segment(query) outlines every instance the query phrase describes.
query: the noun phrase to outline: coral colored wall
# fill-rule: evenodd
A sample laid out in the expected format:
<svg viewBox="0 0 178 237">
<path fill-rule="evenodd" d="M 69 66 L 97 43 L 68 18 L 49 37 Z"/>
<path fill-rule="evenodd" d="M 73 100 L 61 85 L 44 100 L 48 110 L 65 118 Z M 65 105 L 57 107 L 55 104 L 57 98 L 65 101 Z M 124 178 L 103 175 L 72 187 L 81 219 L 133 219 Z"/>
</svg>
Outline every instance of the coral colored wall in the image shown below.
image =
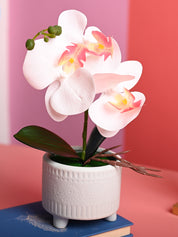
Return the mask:
<svg viewBox="0 0 178 237">
<path fill-rule="evenodd" d="M 139 0 L 130 1 L 129 53 L 128 54 L 128 58 L 135 58 L 142 62 L 144 66 L 143 76 L 140 82 L 135 88 L 135 90 L 142 91 L 146 94 L 147 100 L 142 112 L 136 120 L 127 127 L 126 132 L 126 140 L 127 148 L 133 151 L 128 155 L 130 160 L 135 160 L 136 162 L 178 170 L 178 120 L 177 99 L 178 77 L 177 54 L 178 56 L 178 13 L 177 15 L 178 4 L 177 0 L 166 1 L 162 0 L 151 0 L 147 1 Z"/>
<path fill-rule="evenodd" d="M 22 66 L 26 51 L 24 46 L 26 39 L 35 35 L 38 31 L 46 28 L 47 26 L 56 24 L 60 12 L 69 9 L 76 9 L 85 13 L 88 18 L 88 25 L 95 25 L 108 35 L 113 36 L 118 42 L 122 50 L 123 58 L 126 58 L 127 48 L 128 12 L 129 7 L 128 0 L 101 0 L 81 0 L 75 1 L 67 0 L 63 1 L 55 0 L 50 1 L 38 0 L 31 0 L 29 1 L 19 0 L 10 1 L 10 80 L 10 106 L 11 128 L 11 135 L 17 132 L 20 128 L 31 124 L 43 126 L 55 132 L 74 145 L 81 144 L 81 135 L 83 119 L 83 115 L 68 117 L 64 122 L 58 123 L 55 122 L 50 119 L 46 111 L 44 103 L 44 97 L 45 91 L 38 91 L 30 87 L 28 83 L 24 79 L 22 72 Z M 122 132 L 113 138 L 108 139 L 107 143 L 111 146 L 119 143 L 122 136 Z M 11 139 L 14 143 L 15 139 Z M 90 123 L 90 128 L 93 126 Z"/>
</svg>

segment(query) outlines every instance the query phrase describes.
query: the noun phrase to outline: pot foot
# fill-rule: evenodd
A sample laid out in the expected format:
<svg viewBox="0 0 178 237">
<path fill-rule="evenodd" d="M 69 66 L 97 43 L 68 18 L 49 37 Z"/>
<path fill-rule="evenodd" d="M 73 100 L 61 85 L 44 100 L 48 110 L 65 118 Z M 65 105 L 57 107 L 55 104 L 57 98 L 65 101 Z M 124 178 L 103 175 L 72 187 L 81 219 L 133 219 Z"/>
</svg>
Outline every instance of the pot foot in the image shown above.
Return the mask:
<svg viewBox="0 0 178 237">
<path fill-rule="evenodd" d="M 108 221 L 116 221 L 117 217 L 117 214 L 115 213 L 105 219 Z"/>
<path fill-rule="evenodd" d="M 59 216 L 53 215 L 53 223 L 54 227 L 59 228 L 65 228 L 66 227 L 68 223 L 68 219 L 64 218 Z"/>
</svg>

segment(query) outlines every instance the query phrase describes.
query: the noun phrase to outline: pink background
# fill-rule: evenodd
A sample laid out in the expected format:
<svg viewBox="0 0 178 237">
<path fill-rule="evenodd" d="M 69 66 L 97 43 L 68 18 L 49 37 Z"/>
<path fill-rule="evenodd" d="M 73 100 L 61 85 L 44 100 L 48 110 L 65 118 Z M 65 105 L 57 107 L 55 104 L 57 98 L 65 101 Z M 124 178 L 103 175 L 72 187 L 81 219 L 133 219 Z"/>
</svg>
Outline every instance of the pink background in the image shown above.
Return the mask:
<svg viewBox="0 0 178 237">
<path fill-rule="evenodd" d="M 118 42 L 122 50 L 123 58 L 126 58 L 127 50 L 128 18 L 128 0 L 111 0 L 108 6 L 108 1 L 98 0 L 82 1 L 84 0 L 73 1 L 67 0 L 63 1 L 55 0 L 51 1 L 37 0 L 32 0 L 28 3 L 23 0 L 18 0 L 14 1 L 10 1 L 10 81 L 10 109 L 11 123 L 11 136 L 24 126 L 31 125 L 39 125 L 51 130 L 61 136 L 72 145 L 80 145 L 83 122 L 83 115 L 73 116 L 67 118 L 64 122 L 58 123 L 54 122 L 47 114 L 44 103 L 44 98 L 45 90 L 41 91 L 38 91 L 30 87 L 28 83 L 24 79 L 22 72 L 22 66 L 26 51 L 24 46 L 26 39 L 32 37 L 40 30 L 44 29 L 50 25 L 57 24 L 58 15 L 64 10 L 71 9 L 76 9 L 85 13 L 88 19 L 88 25 L 94 25 L 99 27 L 103 32 L 114 37 Z M 122 143 L 122 132 L 116 136 L 106 141 L 105 144 L 107 147 Z M 93 126 L 90 122 L 89 132 Z M 11 141 L 15 142 L 14 139 Z"/>
<path fill-rule="evenodd" d="M 145 93 L 147 100 L 141 113 L 137 119 L 127 126 L 125 132 L 125 148 L 132 151 L 125 157 L 129 160 L 149 165 L 178 170 L 178 161 L 177 157 L 178 153 L 178 128 L 177 91 L 178 85 L 177 78 L 178 68 L 177 64 L 178 40 L 178 30 L 177 26 L 178 18 L 177 12 L 178 6 L 177 0 L 173 0 L 170 2 L 160 0 L 156 1 L 152 0 L 148 1 L 136 0 L 132 1 L 126 0 L 113 0 L 107 1 L 100 0 L 56 1 L 32 0 L 28 2 L 21 0 L 10 1 L 10 25 L 9 29 L 10 37 L 10 74 L 9 78 L 10 92 L 10 99 L 11 135 L 17 132 L 21 127 L 32 124 L 43 126 L 55 132 L 74 145 L 81 144 L 81 135 L 83 120 L 82 115 L 69 117 L 63 123 L 57 123 L 51 120 L 46 111 L 44 103 L 44 98 L 45 90 L 41 91 L 37 91 L 30 87 L 24 79 L 22 72 L 22 66 L 25 54 L 25 49 L 24 44 L 27 38 L 34 36 L 35 33 L 49 25 L 56 24 L 59 13 L 64 10 L 74 8 L 80 10 L 86 14 L 88 19 L 88 25 L 95 25 L 108 35 L 113 36 L 118 42 L 122 50 L 123 58 L 139 60 L 143 64 L 144 68 L 143 75 L 135 90 Z M 123 133 L 121 132 L 114 137 L 107 140 L 103 146 L 107 147 L 124 142 L 122 138 Z M 90 130 L 94 126 L 90 123 Z M 11 142 L 15 142 L 13 138 Z"/>
</svg>

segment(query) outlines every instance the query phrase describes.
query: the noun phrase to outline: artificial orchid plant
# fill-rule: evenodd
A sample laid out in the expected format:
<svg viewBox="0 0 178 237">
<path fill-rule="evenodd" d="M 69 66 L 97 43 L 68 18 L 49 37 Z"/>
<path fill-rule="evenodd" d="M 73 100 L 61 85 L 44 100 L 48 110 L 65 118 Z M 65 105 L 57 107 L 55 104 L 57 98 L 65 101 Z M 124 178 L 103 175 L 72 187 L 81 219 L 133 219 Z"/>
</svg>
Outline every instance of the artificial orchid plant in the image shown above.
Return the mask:
<svg viewBox="0 0 178 237">
<path fill-rule="evenodd" d="M 70 115 L 84 113 L 83 142 L 82 151 L 81 155 L 77 154 L 73 148 L 61 138 L 53 133 L 41 127 L 35 126 L 29 126 L 21 129 L 14 137 L 18 140 L 32 147 L 46 151 L 59 156 L 64 156 L 70 158 L 77 159 L 80 164 L 85 165 L 94 160 L 115 165 L 128 167 L 140 173 L 148 175 L 157 176 L 155 174 L 147 172 L 147 168 L 137 166 L 121 158 L 118 153 L 106 154 L 108 149 L 96 154 L 96 150 L 105 138 L 114 136 L 116 134 L 138 116 L 145 101 L 145 95 L 139 92 L 130 92 L 140 78 L 142 73 L 142 65 L 137 61 L 129 61 L 121 62 L 121 51 L 116 41 L 111 37 L 105 36 L 98 28 L 93 26 L 86 28 L 87 22 L 86 16 L 81 12 L 74 10 L 67 10 L 60 14 L 57 25 L 41 31 L 36 34 L 32 39 L 28 39 L 26 43 L 27 51 L 24 62 L 23 67 L 24 76 L 31 86 L 40 90 L 46 88 L 45 103 L 47 111 L 51 118 L 58 122 L 62 121 Z M 95 125 L 87 144 L 87 127 L 88 115 Z M 95 100 L 95 95 L 100 93 L 100 97 Z M 40 35 L 44 37 L 40 39 L 35 40 Z"/>
</svg>

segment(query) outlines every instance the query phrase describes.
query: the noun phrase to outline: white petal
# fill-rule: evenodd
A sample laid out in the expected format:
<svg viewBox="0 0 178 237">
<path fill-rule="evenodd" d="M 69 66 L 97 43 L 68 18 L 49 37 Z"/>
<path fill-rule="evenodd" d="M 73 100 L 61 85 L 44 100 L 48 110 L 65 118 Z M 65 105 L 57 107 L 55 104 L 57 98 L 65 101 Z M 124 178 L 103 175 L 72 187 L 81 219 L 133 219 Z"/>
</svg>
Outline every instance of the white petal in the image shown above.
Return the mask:
<svg viewBox="0 0 178 237">
<path fill-rule="evenodd" d="M 45 98 L 45 102 L 47 111 L 52 119 L 58 122 L 61 121 L 63 121 L 67 116 L 56 112 L 52 107 L 50 103 L 51 96 L 57 91 L 60 86 L 60 82 L 58 81 L 56 81 L 52 83 L 48 88 L 46 92 Z"/>
<path fill-rule="evenodd" d="M 58 64 L 59 57 L 60 57 L 64 49 L 65 40 L 57 39 L 52 39 L 47 43 L 42 39 L 35 41 L 35 46 L 33 50 L 27 52 L 24 62 L 23 67 L 23 72 L 25 77 L 31 86 L 37 89 L 43 89 L 57 79 L 59 75 L 58 70 L 59 69 Z"/>
<path fill-rule="evenodd" d="M 138 92 L 134 91 L 136 92 L 131 92 L 135 98 L 135 102 L 141 100 L 141 104 L 140 107 L 142 107 L 145 102 L 146 99 L 144 94 L 140 92 Z"/>
<path fill-rule="evenodd" d="M 134 92 L 132 93 L 135 97 L 135 102 L 141 99 L 141 106 L 139 107 L 123 113 L 119 113 L 121 112 L 113 106 L 106 102 L 109 100 L 109 96 L 105 95 L 103 95 L 90 106 L 89 111 L 89 115 L 91 119 L 97 126 L 102 133 L 102 134 L 106 136 L 111 136 L 113 133 L 114 135 L 118 132 L 115 131 L 118 131 L 126 126 L 134 119 L 138 116 L 145 101 L 145 97 L 142 93 L 138 92 Z"/>
<path fill-rule="evenodd" d="M 68 10 L 61 13 L 58 19 L 58 26 L 59 24 L 62 28 L 62 34 L 72 42 L 72 43 L 81 42 L 81 41 L 83 37 L 83 33 L 87 24 L 87 19 L 85 15 L 79 11 L 75 10 Z"/>
<path fill-rule="evenodd" d="M 110 106 L 107 102 L 108 102 L 108 96 L 104 96 L 106 95 L 102 96 L 93 103 L 92 104 L 89 109 L 89 115 L 92 121 L 99 127 L 106 130 L 111 131 L 119 130 L 117 120 L 118 122 L 118 112 L 115 108 Z"/>
<path fill-rule="evenodd" d="M 103 137 L 112 137 L 116 135 L 119 131 L 120 130 L 111 131 L 105 130 L 97 126 L 97 128 L 100 133 Z"/>
<path fill-rule="evenodd" d="M 93 100 L 95 95 L 95 91 L 93 79 L 90 73 L 83 69 L 78 69 L 68 78 L 63 79 L 63 81 L 61 81 L 61 85 L 51 97 L 51 98 L 50 102 L 53 109 L 58 113 L 66 115 L 72 115 L 84 112 L 88 109 Z"/>
<path fill-rule="evenodd" d="M 140 78 L 142 73 L 142 64 L 140 62 L 136 61 L 125 61 L 120 64 L 118 68 L 117 73 L 121 75 L 131 75 L 135 77 L 136 78 L 130 81 L 127 81 L 123 82 L 118 85 L 118 90 L 121 91 L 124 89 L 122 88 L 127 88 L 129 90 L 133 88 L 136 85 Z"/>
<path fill-rule="evenodd" d="M 92 31 L 97 31 L 101 32 L 100 29 L 94 26 L 89 26 L 91 27 L 87 27 L 86 31 L 85 29 L 84 39 L 87 41 L 94 43 L 98 42 L 97 41 L 92 34 Z"/>
<path fill-rule="evenodd" d="M 95 85 L 95 89 L 96 93 L 100 93 L 106 91 L 115 87 L 120 83 L 127 80 L 133 80 L 133 76 L 127 75 L 121 75 L 110 73 L 106 73 L 100 74 L 102 73 L 98 73 L 93 76 L 93 77 Z"/>
<path fill-rule="evenodd" d="M 113 45 L 113 55 L 108 57 L 104 62 L 104 56 L 102 56 L 88 55 L 85 63 L 84 64 L 84 68 L 91 72 L 90 73 L 94 75 L 94 74 L 99 73 L 115 73 L 120 64 L 121 60 L 121 54 L 120 49 L 117 43 L 114 39 L 112 39 Z"/>
</svg>

